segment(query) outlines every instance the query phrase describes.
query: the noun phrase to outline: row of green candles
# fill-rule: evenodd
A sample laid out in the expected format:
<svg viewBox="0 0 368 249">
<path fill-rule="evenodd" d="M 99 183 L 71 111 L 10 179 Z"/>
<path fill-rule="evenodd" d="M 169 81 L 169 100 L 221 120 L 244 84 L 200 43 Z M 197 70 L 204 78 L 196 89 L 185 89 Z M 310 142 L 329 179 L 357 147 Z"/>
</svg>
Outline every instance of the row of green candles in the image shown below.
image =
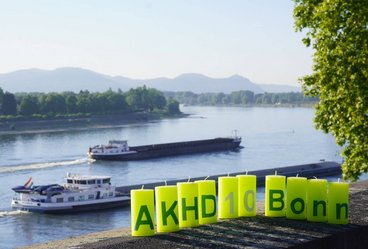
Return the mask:
<svg viewBox="0 0 368 249">
<path fill-rule="evenodd" d="M 216 200 L 216 182 L 212 180 L 203 180 L 192 182 L 180 182 L 176 185 L 155 187 L 155 190 L 149 189 L 139 189 L 131 190 L 131 230 L 133 236 L 149 236 L 154 235 L 154 214 L 156 210 L 156 229 L 158 233 L 167 232 L 175 232 L 182 228 L 187 228 L 216 222 L 221 219 L 256 216 L 256 175 L 243 175 L 218 177 L 218 196 Z M 309 179 L 302 177 L 289 177 L 274 175 L 266 176 L 265 193 L 265 216 L 272 217 L 285 217 L 289 219 L 296 219 L 317 222 L 327 222 L 333 224 L 348 224 L 348 182 L 328 182 L 324 179 Z"/>
</svg>

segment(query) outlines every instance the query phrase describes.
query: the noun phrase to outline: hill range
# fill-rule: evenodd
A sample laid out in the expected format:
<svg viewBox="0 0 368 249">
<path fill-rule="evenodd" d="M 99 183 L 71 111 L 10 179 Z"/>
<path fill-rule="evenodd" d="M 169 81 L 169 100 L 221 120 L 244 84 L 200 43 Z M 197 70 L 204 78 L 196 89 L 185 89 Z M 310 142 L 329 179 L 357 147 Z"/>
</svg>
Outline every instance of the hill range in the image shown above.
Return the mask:
<svg viewBox="0 0 368 249">
<path fill-rule="evenodd" d="M 234 75 L 227 78 L 213 78 L 200 74 L 189 73 L 180 75 L 174 78 L 134 79 L 121 76 L 111 76 L 80 68 L 65 67 L 52 70 L 30 69 L 20 70 L 4 74 L 0 74 L 0 87 L 5 91 L 14 92 L 58 92 L 69 91 L 78 92 L 81 90 L 88 90 L 91 92 L 101 92 L 109 89 L 126 91 L 132 88 L 145 85 L 151 88 L 155 88 L 161 91 L 190 91 L 196 93 L 217 92 L 230 93 L 234 91 L 245 90 L 249 90 L 255 93 L 271 92 L 275 93 L 280 92 L 301 92 L 300 87 L 285 85 L 277 85 L 271 84 L 265 85 L 253 83 L 248 79 L 239 75 Z"/>
</svg>

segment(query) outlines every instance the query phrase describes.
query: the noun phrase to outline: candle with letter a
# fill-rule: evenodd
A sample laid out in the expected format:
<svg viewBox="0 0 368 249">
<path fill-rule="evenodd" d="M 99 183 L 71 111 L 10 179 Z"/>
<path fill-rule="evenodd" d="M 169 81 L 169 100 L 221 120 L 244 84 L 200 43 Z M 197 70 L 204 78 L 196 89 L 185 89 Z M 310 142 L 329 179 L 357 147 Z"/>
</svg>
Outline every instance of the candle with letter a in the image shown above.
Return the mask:
<svg viewBox="0 0 368 249">
<path fill-rule="evenodd" d="M 308 179 L 307 190 L 307 219 L 308 221 L 317 222 L 323 222 L 327 221 L 327 180 L 323 179 L 310 179 L 309 181 Z"/>
<path fill-rule="evenodd" d="M 155 234 L 154 227 L 154 191 L 151 189 L 137 189 L 135 190 L 131 190 L 130 195 L 131 193 L 131 230 L 132 236 L 151 236 Z"/>
<path fill-rule="evenodd" d="M 286 217 L 289 219 L 296 219 L 301 220 L 306 219 L 306 215 L 307 189 L 308 180 L 304 177 L 288 177 L 287 180 L 287 186 L 286 209 Z"/>
<path fill-rule="evenodd" d="M 179 227 L 182 228 L 194 227 L 199 225 L 198 210 L 198 184 L 193 182 L 181 182 L 177 184 L 178 190 L 178 201 L 179 223 Z"/>
<path fill-rule="evenodd" d="M 201 180 L 196 182 L 198 185 L 198 199 L 199 223 L 200 225 L 213 223 L 217 222 L 217 217 L 216 194 L 216 184 L 214 180 Z"/>
<path fill-rule="evenodd" d="M 345 182 L 330 182 L 328 185 L 328 223 L 335 224 L 348 224 L 348 210 L 349 188 L 349 183 Z"/>
<path fill-rule="evenodd" d="M 220 219 L 233 218 L 237 218 L 238 216 L 238 178 L 230 176 L 225 176 L 223 177 L 219 177 L 218 180 L 218 197 L 219 209 L 219 213 L 218 215 Z"/>
<path fill-rule="evenodd" d="M 166 232 L 173 232 L 179 230 L 178 211 L 178 203 L 177 199 L 178 197 L 177 190 L 177 186 L 160 186 L 155 188 L 156 211 L 157 229 L 157 233 Z"/>
<path fill-rule="evenodd" d="M 286 178 L 285 176 L 277 175 L 268 175 L 267 177 L 266 175 L 265 194 L 265 216 L 272 217 L 284 217 L 285 215 L 285 184 Z"/>
<path fill-rule="evenodd" d="M 237 175 L 238 181 L 238 213 L 239 217 L 246 217 L 255 216 L 256 214 L 256 179 L 257 181 L 256 175 Z"/>
</svg>

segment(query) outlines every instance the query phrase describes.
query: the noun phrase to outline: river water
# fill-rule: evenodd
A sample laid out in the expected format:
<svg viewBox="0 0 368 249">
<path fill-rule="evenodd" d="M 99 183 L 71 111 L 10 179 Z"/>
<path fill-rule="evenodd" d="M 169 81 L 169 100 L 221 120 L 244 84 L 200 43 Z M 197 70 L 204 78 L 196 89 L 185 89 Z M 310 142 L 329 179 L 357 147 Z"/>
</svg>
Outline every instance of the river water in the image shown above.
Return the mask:
<svg viewBox="0 0 368 249">
<path fill-rule="evenodd" d="M 99 231 L 130 226 L 130 212 L 129 207 L 90 213 L 63 215 L 45 215 L 12 211 L 9 204 L 13 195 L 11 187 L 24 184 L 31 175 L 35 185 L 55 183 L 63 184 L 66 173 L 96 174 L 111 175 L 113 184 L 119 186 L 161 181 L 181 178 L 201 176 L 294 165 L 317 162 L 321 160 L 341 162 L 340 149 L 335 145 L 334 138 L 314 129 L 313 120 L 314 110 L 309 108 L 253 108 L 231 107 L 182 107 L 182 111 L 192 115 L 178 119 L 169 119 L 141 124 L 132 124 L 117 128 L 112 128 L 36 134 L 0 136 L 0 220 L 1 248 L 11 248 L 54 240 Z M 127 139 L 130 146 L 211 138 L 222 136 L 231 136 L 233 130 L 237 130 L 239 135 L 243 138 L 242 144 L 244 148 L 238 152 L 222 152 L 131 162 L 91 162 L 86 159 L 86 152 L 90 145 L 104 144 L 111 139 Z"/>
</svg>

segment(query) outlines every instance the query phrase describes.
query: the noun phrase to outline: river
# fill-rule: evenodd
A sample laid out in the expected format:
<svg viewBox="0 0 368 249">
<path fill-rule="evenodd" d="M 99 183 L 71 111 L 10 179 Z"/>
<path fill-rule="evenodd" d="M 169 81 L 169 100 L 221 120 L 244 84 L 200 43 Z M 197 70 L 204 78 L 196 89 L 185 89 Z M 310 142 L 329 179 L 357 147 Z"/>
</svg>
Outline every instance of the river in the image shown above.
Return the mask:
<svg viewBox="0 0 368 249">
<path fill-rule="evenodd" d="M 317 162 L 321 160 L 342 162 L 339 154 L 340 148 L 335 145 L 334 137 L 315 130 L 313 120 L 314 110 L 310 108 L 276 108 L 210 107 L 195 107 L 189 106 L 180 108 L 184 113 L 192 114 L 186 118 L 160 120 L 154 122 L 131 124 L 118 128 L 92 129 L 84 131 L 70 131 L 50 133 L 0 136 L 0 222 L 1 248 L 11 248 L 28 245 L 99 231 L 130 226 L 130 212 L 129 207 L 90 213 L 63 215 L 45 215 L 12 211 L 9 204 L 13 195 L 11 187 L 24 184 L 31 175 L 35 184 L 63 183 L 66 172 L 86 174 L 100 174 L 113 176 L 112 182 L 118 186 L 161 181 L 181 178 L 212 175 L 216 174 L 294 165 Z M 130 146 L 211 138 L 222 136 L 231 136 L 233 130 L 237 130 L 238 134 L 243 138 L 242 143 L 243 148 L 238 152 L 222 152 L 131 162 L 91 162 L 87 160 L 86 153 L 89 146 L 106 143 L 109 139 L 127 139 Z"/>
</svg>

